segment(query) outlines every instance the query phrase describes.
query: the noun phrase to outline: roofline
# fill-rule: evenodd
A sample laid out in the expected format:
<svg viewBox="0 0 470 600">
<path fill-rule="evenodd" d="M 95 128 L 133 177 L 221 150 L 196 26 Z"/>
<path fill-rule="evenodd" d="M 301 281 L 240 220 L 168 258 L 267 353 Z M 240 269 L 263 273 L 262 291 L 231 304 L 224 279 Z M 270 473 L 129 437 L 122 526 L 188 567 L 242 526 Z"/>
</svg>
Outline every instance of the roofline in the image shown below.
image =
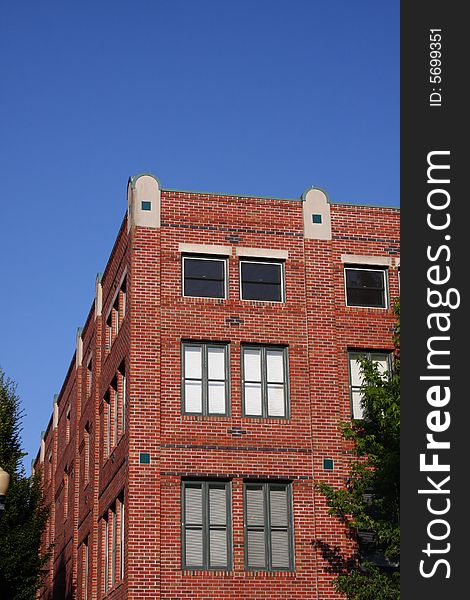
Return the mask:
<svg viewBox="0 0 470 600">
<path fill-rule="evenodd" d="M 370 208 L 380 208 L 400 210 L 399 206 L 372 204 L 349 202 L 332 202 L 329 198 L 327 193 L 321 188 L 317 186 L 312 186 L 303 192 L 300 198 L 287 198 L 272 196 L 267 196 L 230 193 L 214 192 L 168 188 L 161 188 L 161 192 L 167 192 L 202 195 L 206 196 L 223 197 L 269 200 L 293 202 L 304 202 L 306 192 L 311 189 L 317 189 L 324 192 L 330 205 L 340 205 L 361 207 Z"/>
</svg>

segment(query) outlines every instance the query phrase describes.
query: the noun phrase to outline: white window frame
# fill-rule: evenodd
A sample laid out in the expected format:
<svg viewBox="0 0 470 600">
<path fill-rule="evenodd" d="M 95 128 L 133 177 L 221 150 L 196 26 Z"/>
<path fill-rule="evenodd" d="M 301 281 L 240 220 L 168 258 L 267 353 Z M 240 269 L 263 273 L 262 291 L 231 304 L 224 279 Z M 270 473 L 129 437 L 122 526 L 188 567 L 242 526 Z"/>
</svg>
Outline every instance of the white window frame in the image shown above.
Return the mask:
<svg viewBox="0 0 470 600">
<path fill-rule="evenodd" d="M 217 300 L 225 300 L 228 296 L 228 269 L 227 258 L 223 256 L 194 255 L 182 255 L 181 284 L 182 296 L 189 298 L 197 298 Z M 185 295 L 185 264 L 186 260 L 198 260 L 222 262 L 224 266 L 224 280 L 223 285 L 224 295 L 221 297 L 203 296 Z"/>
<path fill-rule="evenodd" d="M 239 263 L 239 290 L 240 300 L 251 302 L 261 302 L 265 303 L 268 302 L 280 304 L 286 302 L 285 284 L 285 261 L 281 260 L 269 260 L 240 258 Z M 280 266 L 281 292 L 281 300 L 272 300 L 250 299 L 243 298 L 242 266 L 243 263 L 250 263 L 276 265 Z"/>
<path fill-rule="evenodd" d="M 364 266 L 344 265 L 343 273 L 344 283 L 344 290 L 346 306 L 353 308 L 364 309 L 388 310 L 389 306 L 389 296 L 388 273 L 388 268 L 384 267 Z M 346 270 L 381 272 L 383 274 L 384 286 L 384 306 L 365 306 L 353 304 L 352 305 L 348 303 L 348 290 L 346 276 Z"/>
</svg>

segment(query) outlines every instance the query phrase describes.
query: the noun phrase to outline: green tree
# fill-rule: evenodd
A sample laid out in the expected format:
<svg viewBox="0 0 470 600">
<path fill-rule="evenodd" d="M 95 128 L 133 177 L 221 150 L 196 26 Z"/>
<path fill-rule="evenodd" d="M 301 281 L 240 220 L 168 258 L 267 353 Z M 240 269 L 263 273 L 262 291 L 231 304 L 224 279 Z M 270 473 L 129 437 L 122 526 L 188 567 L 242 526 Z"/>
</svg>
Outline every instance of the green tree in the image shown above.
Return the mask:
<svg viewBox="0 0 470 600">
<path fill-rule="evenodd" d="M 346 489 L 338 489 L 321 482 L 317 486 L 326 497 L 330 514 L 337 516 L 348 526 L 351 536 L 359 542 L 358 556 L 348 559 L 342 556 L 338 548 L 333 548 L 320 540 L 317 544 L 330 564 L 330 570 L 337 575 L 335 582 L 336 588 L 350 600 L 397 600 L 400 596 L 399 561 L 400 553 L 399 506 L 400 489 L 399 485 L 400 405 L 400 306 L 398 301 L 395 306 L 397 321 L 394 336 L 395 348 L 392 371 L 388 376 L 381 375 L 376 365 L 365 358 L 361 359 L 363 407 L 364 419 L 341 424 L 343 437 L 353 442 L 353 456 L 350 466 L 350 475 Z"/>
<path fill-rule="evenodd" d="M 20 434 L 23 413 L 20 407 L 20 400 L 16 392 L 16 385 L 0 370 L 0 465 L 11 477 L 3 514 L 0 518 L 0 597 L 5 600 L 33 600 L 36 596 L 35 592 L 41 584 L 42 568 L 49 557 L 45 556 L 40 557 L 39 550 L 41 536 L 48 518 L 48 510 L 44 505 L 39 472 L 27 478 L 22 461 L 25 454 L 22 450 Z"/>
</svg>

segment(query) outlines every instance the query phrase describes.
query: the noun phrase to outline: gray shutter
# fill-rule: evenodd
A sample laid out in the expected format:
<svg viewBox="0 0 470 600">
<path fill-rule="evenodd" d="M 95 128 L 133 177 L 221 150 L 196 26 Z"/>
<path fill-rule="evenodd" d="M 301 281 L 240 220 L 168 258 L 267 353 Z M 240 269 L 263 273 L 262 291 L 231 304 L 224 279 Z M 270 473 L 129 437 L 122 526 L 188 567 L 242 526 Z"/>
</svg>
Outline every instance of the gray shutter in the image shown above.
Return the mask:
<svg viewBox="0 0 470 600">
<path fill-rule="evenodd" d="M 253 526 L 264 527 L 264 504 L 263 500 L 264 496 L 262 486 L 251 487 L 247 487 L 246 492 L 246 505 L 247 523 L 248 527 Z"/>
<path fill-rule="evenodd" d="M 289 556 L 289 546 L 288 531 L 286 530 L 282 531 L 278 530 L 271 531 L 271 543 L 272 565 L 273 568 L 284 568 L 288 569 L 290 565 Z"/>
<path fill-rule="evenodd" d="M 203 538 L 202 529 L 186 529 L 185 562 L 187 566 L 201 566 L 203 563 Z"/>
<path fill-rule="evenodd" d="M 188 566 L 201 566 L 203 563 L 203 542 L 202 521 L 203 517 L 202 512 L 202 485 L 187 485 L 185 488 L 185 564 Z"/>
<path fill-rule="evenodd" d="M 225 485 L 222 486 L 212 485 L 209 488 L 209 524 L 210 528 L 209 535 L 209 558 L 211 567 L 228 567 L 227 546 L 227 531 L 226 527 L 227 521 L 227 489 Z"/>
<path fill-rule="evenodd" d="M 286 486 L 281 487 L 271 486 L 269 490 L 270 521 L 271 529 L 271 563 L 272 568 L 289 568 L 290 564 L 288 520 L 289 519 L 288 508 L 288 491 Z"/>
<path fill-rule="evenodd" d="M 209 487 L 209 503 L 210 521 L 210 525 L 226 525 L 226 507 L 227 503 L 226 498 L 226 488 L 225 487 Z"/>
<path fill-rule="evenodd" d="M 264 531 L 256 531 L 247 531 L 247 565 L 251 567 L 266 568 L 265 545 L 265 536 Z"/>
<path fill-rule="evenodd" d="M 185 521 L 186 525 L 202 525 L 202 485 L 197 486 L 186 486 L 185 491 Z"/>
<path fill-rule="evenodd" d="M 269 499 L 270 497 L 270 509 L 271 527 L 288 527 L 287 496 L 287 487 L 282 489 L 270 489 Z"/>
<path fill-rule="evenodd" d="M 209 533 L 210 555 L 210 565 L 213 567 L 227 567 L 227 533 L 226 529 L 211 529 Z"/>
</svg>

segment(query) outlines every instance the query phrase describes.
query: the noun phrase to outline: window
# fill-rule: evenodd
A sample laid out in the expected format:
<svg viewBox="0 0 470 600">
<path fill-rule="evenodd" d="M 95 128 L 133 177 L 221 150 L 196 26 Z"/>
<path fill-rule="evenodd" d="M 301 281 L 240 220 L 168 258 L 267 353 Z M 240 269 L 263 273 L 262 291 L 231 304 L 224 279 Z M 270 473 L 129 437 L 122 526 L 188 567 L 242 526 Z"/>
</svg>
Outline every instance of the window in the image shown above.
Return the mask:
<svg viewBox="0 0 470 600">
<path fill-rule="evenodd" d="M 64 491 L 64 502 L 63 513 L 64 521 L 67 520 L 68 516 L 69 506 L 69 477 L 68 468 L 66 464 L 64 471 L 63 481 Z"/>
<path fill-rule="evenodd" d="M 283 263 L 277 262 L 264 262 L 240 260 L 241 295 L 242 300 L 255 300 L 284 302 L 283 278 Z"/>
<path fill-rule="evenodd" d="M 183 295 L 187 296 L 217 298 L 226 298 L 226 260 L 221 258 L 207 258 L 183 256 Z"/>
<path fill-rule="evenodd" d="M 345 267 L 345 274 L 346 296 L 348 306 L 383 308 L 387 308 L 387 298 L 386 271 L 383 269 Z"/>
<path fill-rule="evenodd" d="M 84 480 L 86 485 L 90 479 L 91 461 L 91 457 L 90 434 L 90 424 L 91 423 L 87 422 L 84 429 Z"/>
<path fill-rule="evenodd" d="M 119 573 L 120 580 L 124 580 L 124 556 L 125 534 L 125 512 L 124 497 L 124 493 L 122 493 L 118 500 L 119 514 Z"/>
<path fill-rule="evenodd" d="M 70 404 L 67 408 L 66 417 L 66 443 L 68 444 L 70 441 L 70 433 L 71 415 L 71 411 Z"/>
<path fill-rule="evenodd" d="M 103 589 L 104 593 L 107 593 L 109 586 L 109 566 L 110 560 L 109 556 L 110 532 L 110 527 L 108 514 L 107 512 L 103 520 L 103 532 L 102 536 L 103 550 L 102 555 L 104 560 L 103 571 Z"/>
<path fill-rule="evenodd" d="M 124 491 L 117 498 L 105 512 L 101 520 L 102 528 L 102 549 L 101 553 L 102 561 L 102 585 L 103 593 L 106 593 L 124 578 L 124 544 L 125 540 L 124 531 Z"/>
<path fill-rule="evenodd" d="M 249 416 L 275 417 L 282 418 L 288 417 L 287 352 L 287 348 L 270 346 L 242 346 L 242 364 L 244 415 Z"/>
<path fill-rule="evenodd" d="M 103 426 L 104 448 L 104 455 L 105 457 L 109 456 L 111 448 L 111 435 L 112 413 L 111 415 L 112 408 L 110 396 L 110 391 L 108 390 L 104 397 L 102 417 L 103 421 Z"/>
<path fill-rule="evenodd" d="M 384 352 L 356 351 L 349 353 L 349 375 L 352 419 L 363 419 L 362 397 L 361 388 L 363 380 L 361 372 L 360 358 L 364 357 L 372 361 L 378 365 L 380 372 L 385 373 L 390 372 L 390 353 Z"/>
<path fill-rule="evenodd" d="M 189 481 L 183 483 L 182 516 L 183 558 L 183 568 L 192 569 L 229 569 L 231 564 L 230 497 L 230 486 L 228 482 Z"/>
<path fill-rule="evenodd" d="M 86 398 L 90 397 L 92 393 L 93 379 L 93 364 L 92 357 L 90 354 L 90 357 L 88 361 L 86 372 Z"/>
<path fill-rule="evenodd" d="M 106 330 L 105 338 L 106 350 L 110 349 L 114 340 L 118 334 L 125 316 L 127 307 L 127 277 L 125 275 L 115 296 L 110 310 L 106 319 L 106 324 L 105 322 Z"/>
<path fill-rule="evenodd" d="M 227 415 L 228 381 L 228 344 L 183 342 L 182 370 L 183 412 L 189 414 L 216 415 Z"/>
<path fill-rule="evenodd" d="M 88 535 L 84 540 L 81 547 L 82 556 L 81 565 L 81 576 L 79 580 L 81 583 L 81 597 L 84 600 L 88 600 L 88 587 L 89 565 L 89 556 L 88 539 Z"/>
<path fill-rule="evenodd" d="M 121 404 L 121 431 L 124 432 L 125 430 L 126 413 L 127 391 L 126 374 L 125 363 L 123 362 L 119 368 L 118 375 L 119 384 L 120 388 Z"/>
<path fill-rule="evenodd" d="M 123 362 L 116 375 L 113 379 L 104 397 L 102 416 L 105 456 L 109 455 L 111 451 L 118 443 L 125 429 L 126 391 L 126 386 L 125 367 Z"/>
<path fill-rule="evenodd" d="M 245 509 L 245 560 L 246 568 L 252 570 L 267 570 L 271 571 L 284 570 L 293 570 L 294 562 L 291 499 L 291 483 L 245 483 L 244 489 L 245 497 L 244 505 Z"/>
</svg>

